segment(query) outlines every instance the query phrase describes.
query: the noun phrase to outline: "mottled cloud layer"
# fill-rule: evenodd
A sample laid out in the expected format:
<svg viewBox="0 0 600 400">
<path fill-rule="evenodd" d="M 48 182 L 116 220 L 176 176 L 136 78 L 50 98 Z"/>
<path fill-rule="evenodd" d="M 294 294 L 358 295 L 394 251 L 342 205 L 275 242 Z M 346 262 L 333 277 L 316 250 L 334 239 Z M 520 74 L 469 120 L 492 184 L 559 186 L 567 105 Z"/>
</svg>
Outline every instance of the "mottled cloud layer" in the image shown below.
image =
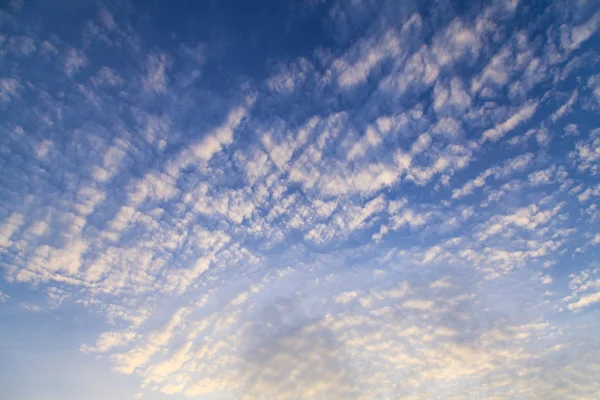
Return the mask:
<svg viewBox="0 0 600 400">
<path fill-rule="evenodd" d="M 599 304 L 600 194 L 600 57 L 594 44 L 599 40 L 600 11 L 594 1 L 535 2 L 499 0 L 458 6 L 450 2 L 308 2 L 289 10 L 288 31 L 272 22 L 272 46 L 310 15 L 317 14 L 323 40 L 301 51 L 289 45 L 283 54 L 270 54 L 258 33 L 247 43 L 243 25 L 220 39 L 171 32 L 160 15 L 138 5 L 87 5 L 68 14 L 77 22 L 69 33 L 26 1 L 0 13 L 0 185 L 1 308 L 17 302 L 21 314 L 57 313 L 67 307 L 66 318 L 77 319 L 83 310 L 101 318 L 93 338 L 71 344 L 87 356 L 109 361 L 114 373 L 135 376 L 141 398 L 160 395 L 206 399 L 465 399 L 469 398 L 588 399 L 600 396 L 600 356 L 597 337 Z M 18 299 L 27 287 L 44 295 L 33 302 Z M 257 52 L 251 61 L 245 45 Z"/>
</svg>

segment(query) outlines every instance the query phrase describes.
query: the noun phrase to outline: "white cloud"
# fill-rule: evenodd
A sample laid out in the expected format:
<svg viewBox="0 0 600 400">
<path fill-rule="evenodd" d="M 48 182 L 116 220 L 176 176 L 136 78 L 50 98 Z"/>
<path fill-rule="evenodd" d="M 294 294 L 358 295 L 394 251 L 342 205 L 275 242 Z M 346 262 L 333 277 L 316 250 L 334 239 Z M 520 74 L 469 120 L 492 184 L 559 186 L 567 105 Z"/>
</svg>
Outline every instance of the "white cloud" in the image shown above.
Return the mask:
<svg viewBox="0 0 600 400">
<path fill-rule="evenodd" d="M 98 17 L 101 22 L 104 26 L 106 28 L 110 30 L 114 29 L 116 27 L 116 23 L 113 16 L 107 9 L 103 8 L 101 8 L 98 13 Z"/>
<path fill-rule="evenodd" d="M 279 66 L 277 72 L 267 79 L 266 85 L 274 93 L 287 95 L 293 92 L 309 78 L 313 73 L 314 68 L 310 61 L 302 57 L 295 62 L 289 64 Z"/>
<path fill-rule="evenodd" d="M 354 291 L 350 291 L 352 292 L 345 292 L 338 295 L 334 298 L 335 302 L 345 305 L 353 301 L 359 297 L 358 293 Z"/>
<path fill-rule="evenodd" d="M 464 89 L 462 81 L 457 77 L 453 77 L 450 82 L 450 88 L 445 87 L 438 82 L 434 88 L 434 100 L 433 107 L 438 114 L 443 115 L 447 112 L 448 109 L 453 110 L 452 109 L 463 112 L 471 106 L 471 98 L 467 92 Z"/>
<path fill-rule="evenodd" d="M 133 205 L 137 205 L 148 199 L 163 201 L 168 200 L 176 195 L 178 191 L 172 178 L 166 174 L 158 173 L 154 171 L 150 171 L 140 179 L 132 185 L 130 192 L 128 194 L 129 199 Z"/>
<path fill-rule="evenodd" d="M 72 76 L 80 70 L 88 65 L 89 61 L 82 50 L 77 49 L 73 48 L 69 48 L 65 54 L 64 63 L 64 71 L 67 76 Z"/>
<path fill-rule="evenodd" d="M 596 303 L 600 302 L 600 279 L 598 275 L 600 271 L 597 269 L 592 270 L 586 269 L 578 273 L 574 273 L 570 275 L 571 281 L 570 279 L 569 287 L 573 293 L 564 299 L 567 304 L 567 309 L 571 311 L 580 311 L 580 310 L 591 306 Z"/>
<path fill-rule="evenodd" d="M 85 353 L 95 352 L 100 353 L 105 353 L 115 348 L 121 347 L 128 344 L 137 337 L 135 332 L 103 332 L 98 338 L 95 345 L 92 347 L 84 345 L 80 347 L 81 351 Z"/>
<path fill-rule="evenodd" d="M 201 140 L 184 150 L 167 164 L 166 171 L 169 175 L 176 178 L 180 170 L 193 163 L 206 163 L 217 153 L 232 143 L 234 131 L 241 125 L 242 121 L 247 114 L 254 101 L 250 97 L 246 106 L 238 106 L 232 109 L 226 117 L 222 124 L 206 135 Z"/>
<path fill-rule="evenodd" d="M 347 155 L 347 160 L 351 161 L 361 157 L 365 155 L 370 148 L 375 148 L 379 146 L 382 142 L 382 138 L 379 132 L 373 127 L 369 126 L 366 130 L 365 135 L 350 148 Z"/>
<path fill-rule="evenodd" d="M 45 40 L 40 43 L 39 47 L 39 51 L 42 55 L 47 56 L 54 56 L 58 54 L 58 51 L 54 45 L 50 42 L 46 40 Z"/>
<path fill-rule="evenodd" d="M 143 86 L 147 91 L 163 94 L 168 90 L 169 78 L 167 74 L 171 63 L 169 56 L 165 53 L 151 53 L 146 56 L 144 67 L 145 75 L 142 82 Z"/>
<path fill-rule="evenodd" d="M 563 25 L 561 27 L 561 47 L 569 52 L 580 47 L 582 43 L 592 37 L 600 25 L 600 12 L 597 12 L 582 24 L 570 27 Z"/>
<path fill-rule="evenodd" d="M 563 204 L 559 204 L 554 207 L 544 210 L 535 204 L 517 209 L 514 213 L 503 215 L 497 215 L 491 218 L 488 222 L 484 224 L 485 228 L 478 235 L 479 240 L 485 240 L 491 236 L 504 232 L 512 226 L 529 230 L 534 230 L 540 225 L 545 224 L 561 210 Z"/>
<path fill-rule="evenodd" d="M 376 68 L 379 64 L 387 58 L 395 56 L 400 52 L 400 41 L 394 30 L 389 30 L 382 35 L 380 39 L 372 40 L 368 40 L 361 42 L 347 54 L 340 58 L 334 61 L 333 65 L 338 74 L 338 84 L 344 88 L 349 88 L 365 82 L 372 70 Z"/>
<path fill-rule="evenodd" d="M 0 104 L 7 103 L 14 99 L 18 97 L 18 93 L 24 88 L 16 79 L 12 78 L 8 78 L 2 77 L 0 80 Z"/>
<path fill-rule="evenodd" d="M 574 150 L 569 153 L 569 157 L 576 166 L 579 171 L 584 172 L 588 172 L 592 175 L 596 175 L 600 171 L 600 167 L 599 163 L 600 159 L 600 127 L 589 132 L 589 134 L 586 140 L 582 140 L 577 142 Z"/>
<path fill-rule="evenodd" d="M 8 40 L 6 45 L 8 50 L 12 53 L 16 55 L 21 57 L 25 57 L 29 56 L 36 51 L 37 48 L 35 39 L 31 37 L 25 36 L 11 36 Z"/>
<path fill-rule="evenodd" d="M 420 213 L 412 209 L 404 209 L 397 215 L 395 215 L 390 218 L 391 227 L 394 229 L 398 229 L 404 226 L 408 226 L 412 229 L 418 228 L 426 224 L 431 217 L 431 214 L 426 212 L 424 213 Z"/>
<path fill-rule="evenodd" d="M 411 148 L 411 154 L 414 156 L 419 154 L 426 150 L 431 145 L 432 141 L 432 139 L 430 135 L 426 133 L 423 133 L 418 137 L 412 145 Z"/>
<path fill-rule="evenodd" d="M 553 123 L 554 122 L 561 118 L 569 112 L 571 111 L 574 104 L 577 100 L 578 96 L 578 92 L 579 91 L 575 90 L 570 97 L 567 102 L 554 112 L 550 117 Z"/>
<path fill-rule="evenodd" d="M 535 186 L 552 183 L 554 176 L 556 172 L 556 166 L 551 167 L 546 169 L 533 172 L 528 176 L 528 180 L 531 185 Z"/>
<path fill-rule="evenodd" d="M 565 134 L 565 135 L 570 136 L 568 135 L 574 136 L 578 136 L 579 134 L 578 128 L 576 124 L 569 124 L 564 128 Z"/>
<path fill-rule="evenodd" d="M 145 371 L 146 378 L 146 382 L 161 383 L 174 373 L 178 371 L 186 362 L 190 360 L 192 355 L 190 352 L 194 343 L 188 342 L 173 352 L 169 359 L 166 360 L 152 366 Z M 169 394 L 177 393 L 179 391 L 173 390 L 169 390 Z M 181 386 L 180 392 L 183 388 Z"/>
<path fill-rule="evenodd" d="M 429 300 L 410 300 L 403 303 L 402 302 L 402 307 L 404 308 L 413 309 L 421 311 L 427 311 L 432 310 L 435 304 L 433 301 Z"/>
<path fill-rule="evenodd" d="M 112 357 L 118 365 L 114 368 L 118 371 L 125 374 L 131 374 L 137 368 L 144 366 L 154 354 L 167 345 L 175 334 L 175 330 L 179 328 L 189 313 L 188 308 L 179 308 L 172 316 L 169 322 L 159 329 L 148 333 L 144 341 L 143 345 L 134 348 L 125 353 L 117 354 Z"/>
<path fill-rule="evenodd" d="M 96 86 L 103 84 L 115 87 L 122 85 L 124 81 L 122 77 L 118 74 L 116 70 L 105 66 L 102 66 L 98 71 L 96 75 L 90 78 L 90 82 L 91 81 L 95 87 Z"/>
<path fill-rule="evenodd" d="M 596 303 L 600 302 L 600 292 L 595 292 L 597 293 L 592 293 L 581 296 L 577 301 L 572 303 L 568 304 L 567 308 L 572 311 L 575 311 L 589 306 Z"/>
<path fill-rule="evenodd" d="M 452 285 L 449 280 L 448 277 L 445 277 L 433 282 L 428 286 L 432 289 L 446 289 L 451 287 Z"/>
<path fill-rule="evenodd" d="M 506 85 L 510 79 L 510 66 L 508 65 L 512 56 L 512 50 L 507 46 L 501 49 L 490 61 L 488 65 L 484 68 L 480 75 L 472 80 L 471 87 L 471 92 L 478 92 L 484 87 L 500 88 Z"/>
<path fill-rule="evenodd" d="M 452 199 L 458 199 L 466 196 L 472 194 L 475 188 L 484 187 L 489 177 L 493 177 L 497 179 L 502 179 L 507 177 L 516 172 L 524 170 L 532 162 L 534 155 L 531 153 L 526 153 L 505 161 L 502 165 L 489 168 L 484 171 L 476 178 L 468 181 L 460 188 L 454 189 L 452 193 Z"/>
<path fill-rule="evenodd" d="M 468 55 L 476 59 L 482 46 L 478 33 L 458 18 L 455 18 L 448 26 L 443 33 L 437 36 L 434 41 L 432 52 L 435 56 L 437 63 L 441 66 L 451 65 Z"/>
<path fill-rule="evenodd" d="M 530 119 L 536 112 L 538 105 L 538 101 L 530 101 L 508 119 L 492 128 L 487 130 L 482 134 L 481 143 L 485 143 L 487 141 L 496 142 L 509 132 Z"/>
<path fill-rule="evenodd" d="M 414 86 L 420 85 L 428 87 L 434 83 L 440 72 L 440 68 L 436 61 L 434 56 L 425 45 L 416 52 L 411 55 L 398 73 L 390 74 L 379 82 L 379 88 L 386 92 L 392 92 L 399 96 L 404 95 L 408 90 Z"/>
<path fill-rule="evenodd" d="M 8 247 L 11 243 L 11 238 L 17 231 L 23 223 L 24 219 L 23 215 L 16 213 L 12 213 L 8 218 L 4 220 L 0 229 L 0 246 L 4 248 Z"/>
</svg>

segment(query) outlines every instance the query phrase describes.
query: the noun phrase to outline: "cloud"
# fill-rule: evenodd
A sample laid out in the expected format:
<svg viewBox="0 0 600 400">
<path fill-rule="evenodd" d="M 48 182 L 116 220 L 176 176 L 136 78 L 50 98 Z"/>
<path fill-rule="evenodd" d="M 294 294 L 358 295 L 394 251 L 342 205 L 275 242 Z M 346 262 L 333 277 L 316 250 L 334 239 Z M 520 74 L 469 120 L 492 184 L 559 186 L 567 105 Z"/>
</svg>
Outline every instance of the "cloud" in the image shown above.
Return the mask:
<svg viewBox="0 0 600 400">
<path fill-rule="evenodd" d="M 123 346 L 127 344 L 137 337 L 135 332 L 105 332 L 100 335 L 97 340 L 95 346 L 92 347 L 84 345 L 80 347 L 81 351 L 85 353 L 95 352 L 100 353 L 105 353 L 112 349 Z"/>
<path fill-rule="evenodd" d="M 509 214 L 502 216 L 496 215 L 485 224 L 486 228 L 479 236 L 480 240 L 484 240 L 493 235 L 506 231 L 509 226 L 513 226 L 530 230 L 536 229 L 538 225 L 547 223 L 550 219 L 559 212 L 562 207 L 561 203 L 550 209 L 542 210 L 536 205 L 534 204 L 517 209 L 513 214 Z"/>
<path fill-rule="evenodd" d="M 548 184 L 552 182 L 556 169 L 554 166 L 551 167 L 544 170 L 539 170 L 528 175 L 528 179 L 529 183 L 535 186 L 544 184 Z"/>
<path fill-rule="evenodd" d="M 24 221 L 23 215 L 17 213 L 13 213 L 7 218 L 3 222 L 2 226 L 0 230 L 0 245 L 3 247 L 8 247 L 11 243 L 11 238 L 17 231 L 23 223 Z"/>
<path fill-rule="evenodd" d="M 181 308 L 173 314 L 170 320 L 161 328 L 147 334 L 143 345 L 132 349 L 124 353 L 112 355 L 117 365 L 115 369 L 120 372 L 126 374 L 131 374 L 137 368 L 146 364 L 153 355 L 169 342 L 176 329 L 180 326 L 189 312 L 187 308 Z"/>
<path fill-rule="evenodd" d="M 432 141 L 431 136 L 426 133 L 422 133 L 412 145 L 411 148 L 411 153 L 413 156 L 421 153 L 425 150 L 431 145 Z"/>
<path fill-rule="evenodd" d="M 230 111 L 223 123 L 212 132 L 199 141 L 183 151 L 180 155 L 169 163 L 166 168 L 168 174 L 177 178 L 179 171 L 194 162 L 200 163 L 209 161 L 214 155 L 233 142 L 233 131 L 241 124 L 249 109 L 244 106 L 238 106 Z M 250 97 L 248 107 L 252 106 L 253 101 Z"/>
<path fill-rule="evenodd" d="M 111 30 L 115 28 L 116 27 L 116 23 L 113 16 L 107 9 L 103 8 L 101 8 L 98 12 L 98 17 L 99 19 L 106 29 Z"/>
<path fill-rule="evenodd" d="M 453 77 L 450 82 L 450 87 L 445 87 L 438 82 L 434 88 L 434 109 L 438 114 L 443 115 L 449 111 L 447 110 L 455 110 L 460 114 L 467 110 L 471 104 L 471 98 L 467 92 L 464 89 L 462 81 L 457 77 Z"/>
<path fill-rule="evenodd" d="M 37 48 L 36 43 L 34 38 L 26 36 L 13 36 L 8 40 L 7 47 L 10 52 L 21 57 L 25 57 L 29 56 L 35 52 Z"/>
<path fill-rule="evenodd" d="M 88 65 L 89 61 L 82 50 L 77 49 L 73 48 L 69 48 L 66 52 L 64 59 L 64 71 L 67 76 L 72 76 L 80 70 Z"/>
<path fill-rule="evenodd" d="M 597 12 L 582 24 L 569 27 L 565 25 L 561 26 L 561 47 L 569 52 L 580 47 L 582 43 L 592 37 L 600 25 L 600 12 Z"/>
<path fill-rule="evenodd" d="M 476 178 L 468 181 L 460 188 L 454 189 L 452 193 L 452 199 L 458 199 L 468 195 L 472 194 L 475 188 L 484 187 L 488 178 L 493 177 L 497 179 L 503 179 L 516 172 L 522 171 L 527 168 L 533 159 L 534 155 L 531 153 L 527 153 L 505 161 L 503 165 L 489 168 L 484 171 Z"/>
<path fill-rule="evenodd" d="M 18 93 L 23 87 L 17 80 L 13 78 L 0 78 L 0 104 L 4 105 L 5 104 L 18 97 Z"/>
<path fill-rule="evenodd" d="M 271 91 L 278 94 L 287 95 L 293 92 L 308 79 L 314 74 L 314 67 L 310 61 L 303 57 L 292 63 L 280 65 L 272 76 L 267 79 L 266 84 Z"/>
<path fill-rule="evenodd" d="M 432 289 L 442 289 L 449 288 L 452 286 L 447 277 L 440 279 L 431 283 L 429 286 Z"/>
<path fill-rule="evenodd" d="M 60 315 L 47 333 L 64 326 L 90 362 L 109 365 L 139 387 L 137 398 L 161 395 L 238 399 L 341 399 L 465 397 L 592 398 L 597 390 L 591 377 L 598 375 L 597 335 L 598 273 L 593 257 L 598 247 L 598 129 L 593 125 L 597 112 L 598 61 L 591 47 L 598 27 L 591 3 L 547 4 L 542 19 L 524 3 L 500 0 L 485 4 L 432 3 L 427 12 L 411 3 L 345 2 L 279 9 L 276 23 L 261 24 L 275 9 L 251 10 L 246 22 L 238 26 L 217 4 L 219 27 L 211 14 L 185 15 L 179 9 L 160 16 L 158 7 L 91 8 L 85 17 L 78 8 L 61 10 L 70 26 L 27 7 L 4 18 L 5 36 L 0 41 L 1 164 L 0 249 L 4 282 L 0 298 L 9 309 L 16 298 L 29 319 Z M 42 363 L 34 362 L 16 381 L 35 375 Z M 8 315 L 7 329 L 20 334 L 21 325 Z M 195 35 L 186 28 L 194 17 Z M 94 325 L 80 313 L 91 313 Z M 18 349 L 34 359 L 30 349 Z"/>
<path fill-rule="evenodd" d="M 576 166 L 579 171 L 588 171 L 592 175 L 596 175 L 600 170 L 598 163 L 600 159 L 600 129 L 593 129 L 585 140 L 578 141 L 575 146 L 575 149 L 569 153 L 569 157 Z"/>
<path fill-rule="evenodd" d="M 538 105 L 537 101 L 531 101 L 525 105 L 508 119 L 492 128 L 483 132 L 481 139 L 482 144 L 488 141 L 496 142 L 497 141 L 509 132 L 530 119 L 536 112 Z"/>
<path fill-rule="evenodd" d="M 570 111 L 573 105 L 577 100 L 578 96 L 578 92 L 576 89 L 570 97 L 568 101 L 553 113 L 550 118 L 551 118 L 552 122 L 556 122 L 557 120 L 565 115 Z"/>
<path fill-rule="evenodd" d="M 103 66 L 99 69 L 97 75 L 90 78 L 90 79 L 94 86 L 105 84 L 113 87 L 120 86 L 123 82 L 123 80 L 115 70 L 111 68 Z"/>
<path fill-rule="evenodd" d="M 374 42 L 370 39 L 357 44 L 355 48 L 351 49 L 345 56 L 338 59 L 333 62 L 333 67 L 338 73 L 338 84 L 343 88 L 348 89 L 365 82 L 372 70 L 376 68 L 379 64 L 387 58 L 395 56 L 400 53 L 400 42 L 394 30 L 389 30 L 381 35 L 381 37 Z"/>
<path fill-rule="evenodd" d="M 598 269 L 590 270 L 586 269 L 577 274 L 573 274 L 570 276 L 571 280 L 569 286 L 573 293 L 564 300 L 567 302 L 567 309 L 571 311 L 578 311 L 584 308 L 591 306 L 596 303 L 600 302 L 600 279 L 597 279 Z"/>
<path fill-rule="evenodd" d="M 144 66 L 145 74 L 142 84 L 145 89 L 150 92 L 154 92 L 159 94 L 163 94 L 167 92 L 169 81 L 168 72 L 170 60 L 166 53 L 152 53 L 147 55 Z"/>
</svg>

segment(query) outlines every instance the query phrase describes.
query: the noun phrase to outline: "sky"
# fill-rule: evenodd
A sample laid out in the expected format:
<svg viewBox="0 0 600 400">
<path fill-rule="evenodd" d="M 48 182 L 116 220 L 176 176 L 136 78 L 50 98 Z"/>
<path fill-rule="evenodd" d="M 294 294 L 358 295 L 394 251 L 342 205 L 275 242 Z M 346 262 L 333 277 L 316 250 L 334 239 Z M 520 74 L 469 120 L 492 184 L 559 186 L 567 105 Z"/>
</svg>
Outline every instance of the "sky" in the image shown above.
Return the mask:
<svg viewBox="0 0 600 400">
<path fill-rule="evenodd" d="M 600 3 L 593 0 L 504 0 L 476 1 L 372 0 L 222 1 L 12 0 L 0 5 L 0 398 L 8 400 L 161 399 L 243 400 L 600 399 L 600 96 Z"/>
</svg>

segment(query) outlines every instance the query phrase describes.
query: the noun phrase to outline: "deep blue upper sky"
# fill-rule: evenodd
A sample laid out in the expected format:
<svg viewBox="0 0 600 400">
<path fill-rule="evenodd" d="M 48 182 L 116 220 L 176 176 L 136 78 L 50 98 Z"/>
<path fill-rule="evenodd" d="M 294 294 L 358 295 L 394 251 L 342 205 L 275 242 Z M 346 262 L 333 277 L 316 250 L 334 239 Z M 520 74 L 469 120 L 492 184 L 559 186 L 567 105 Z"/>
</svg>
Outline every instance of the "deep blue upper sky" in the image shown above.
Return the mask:
<svg viewBox="0 0 600 400">
<path fill-rule="evenodd" d="M 600 6 L 591 0 L 543 1 L 496 0 L 491 2 L 415 1 L 72 1 L 33 0 L 5 2 L 0 10 L 0 396 L 4 399 L 356 399 L 586 399 L 599 397 L 600 343 L 597 338 L 599 305 L 600 187 Z"/>
</svg>

